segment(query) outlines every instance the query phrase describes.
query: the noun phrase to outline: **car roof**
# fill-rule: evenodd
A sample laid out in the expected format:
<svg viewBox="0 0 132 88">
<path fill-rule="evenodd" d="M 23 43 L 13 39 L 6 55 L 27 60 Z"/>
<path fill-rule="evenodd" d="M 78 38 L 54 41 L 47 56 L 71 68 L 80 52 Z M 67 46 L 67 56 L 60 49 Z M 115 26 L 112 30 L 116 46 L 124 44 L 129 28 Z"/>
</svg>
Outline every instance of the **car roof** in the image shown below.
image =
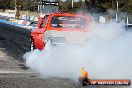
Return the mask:
<svg viewBox="0 0 132 88">
<path fill-rule="evenodd" d="M 52 13 L 49 15 L 56 16 L 87 16 L 83 14 L 77 14 L 79 13 L 75 14 L 77 13 Z"/>
</svg>

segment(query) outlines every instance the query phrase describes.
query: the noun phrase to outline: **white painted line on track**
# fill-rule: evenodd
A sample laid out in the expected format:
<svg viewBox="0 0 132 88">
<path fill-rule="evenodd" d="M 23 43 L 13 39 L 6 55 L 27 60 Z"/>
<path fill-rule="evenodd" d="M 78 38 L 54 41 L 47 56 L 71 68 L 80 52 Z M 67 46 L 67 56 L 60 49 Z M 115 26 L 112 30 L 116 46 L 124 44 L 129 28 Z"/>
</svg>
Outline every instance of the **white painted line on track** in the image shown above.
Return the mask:
<svg viewBox="0 0 132 88">
<path fill-rule="evenodd" d="M 4 74 L 9 73 L 37 73 L 35 72 L 23 71 L 17 71 L 9 70 L 11 71 L 7 70 L 0 70 L 0 73 L 6 73 Z"/>
<path fill-rule="evenodd" d="M 0 48 L 0 50 L 5 50 L 7 48 Z"/>
</svg>

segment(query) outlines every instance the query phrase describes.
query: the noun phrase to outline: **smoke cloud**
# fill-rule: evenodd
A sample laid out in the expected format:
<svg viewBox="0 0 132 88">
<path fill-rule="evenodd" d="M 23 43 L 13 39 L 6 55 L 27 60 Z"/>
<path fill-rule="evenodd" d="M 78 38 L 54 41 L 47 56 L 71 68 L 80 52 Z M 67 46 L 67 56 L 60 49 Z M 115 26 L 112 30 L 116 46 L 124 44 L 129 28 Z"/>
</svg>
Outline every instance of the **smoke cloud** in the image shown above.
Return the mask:
<svg viewBox="0 0 132 88">
<path fill-rule="evenodd" d="M 90 31 L 89 33 L 91 36 L 87 41 L 85 44 L 79 45 L 57 45 L 53 46 L 49 43 L 47 43 L 46 48 L 46 49 L 41 51 L 36 49 L 36 50 L 29 52 L 28 52 L 23 56 L 26 61 L 26 65 L 34 70 L 38 72 L 44 77 L 59 77 L 72 79 L 76 80 L 80 75 L 81 77 L 81 68 L 83 67 L 88 71 L 90 80 L 91 79 L 132 79 L 132 68 L 131 70 L 132 64 L 132 32 L 130 31 L 125 31 L 125 30 L 123 22 L 119 23 L 117 23 L 101 24 L 93 22 L 90 27 Z"/>
</svg>

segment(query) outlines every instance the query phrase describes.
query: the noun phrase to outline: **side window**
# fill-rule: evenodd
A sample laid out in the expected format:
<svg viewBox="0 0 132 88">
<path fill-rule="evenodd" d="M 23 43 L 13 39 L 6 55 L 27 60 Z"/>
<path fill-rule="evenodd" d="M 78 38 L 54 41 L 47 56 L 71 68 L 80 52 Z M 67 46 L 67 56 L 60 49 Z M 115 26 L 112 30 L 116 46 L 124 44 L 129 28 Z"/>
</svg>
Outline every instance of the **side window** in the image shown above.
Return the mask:
<svg viewBox="0 0 132 88">
<path fill-rule="evenodd" d="M 47 17 L 45 17 L 41 26 L 41 28 L 44 28 L 46 25 L 48 19 L 48 15 Z"/>
<path fill-rule="evenodd" d="M 54 27 L 60 27 L 58 26 L 60 22 L 58 18 L 59 17 L 53 17 L 51 21 L 51 26 Z"/>
</svg>

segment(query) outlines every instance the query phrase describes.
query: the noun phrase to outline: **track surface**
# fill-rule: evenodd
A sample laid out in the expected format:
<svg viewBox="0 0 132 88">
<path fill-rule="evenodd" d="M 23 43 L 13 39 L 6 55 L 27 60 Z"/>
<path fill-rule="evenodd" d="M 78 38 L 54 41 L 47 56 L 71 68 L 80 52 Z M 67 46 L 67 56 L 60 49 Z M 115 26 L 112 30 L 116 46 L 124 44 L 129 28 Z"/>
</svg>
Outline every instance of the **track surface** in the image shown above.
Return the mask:
<svg viewBox="0 0 132 88">
<path fill-rule="evenodd" d="M 38 75 L 40 74 L 33 72 L 31 69 L 25 70 L 22 68 L 24 67 L 20 65 L 24 63 L 23 59 L 22 61 L 22 56 L 25 52 L 29 51 L 29 45 L 30 41 L 29 40 L 29 36 L 30 30 L 19 28 L 12 26 L 6 24 L 0 23 L 0 88 L 83 88 L 81 85 L 71 80 L 67 79 L 55 78 L 51 78 L 43 79 Z M 102 86 L 88 86 L 85 88 L 127 88 L 125 87 L 118 87 L 108 86 L 110 87 Z"/>
</svg>

